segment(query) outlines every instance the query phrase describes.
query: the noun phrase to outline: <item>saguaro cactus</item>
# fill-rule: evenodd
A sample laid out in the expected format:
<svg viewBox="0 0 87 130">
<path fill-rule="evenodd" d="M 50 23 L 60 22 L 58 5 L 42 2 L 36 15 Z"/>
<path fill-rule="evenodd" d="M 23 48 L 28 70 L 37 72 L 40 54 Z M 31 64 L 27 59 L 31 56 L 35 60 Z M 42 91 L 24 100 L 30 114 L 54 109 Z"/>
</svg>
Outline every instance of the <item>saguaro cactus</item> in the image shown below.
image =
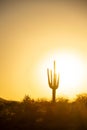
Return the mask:
<svg viewBox="0 0 87 130">
<path fill-rule="evenodd" d="M 54 60 L 54 71 L 52 73 L 52 70 L 47 69 L 48 81 L 49 86 L 52 90 L 52 101 L 55 102 L 56 94 L 56 90 L 59 86 L 59 74 L 56 73 L 56 69 L 55 62 Z"/>
</svg>

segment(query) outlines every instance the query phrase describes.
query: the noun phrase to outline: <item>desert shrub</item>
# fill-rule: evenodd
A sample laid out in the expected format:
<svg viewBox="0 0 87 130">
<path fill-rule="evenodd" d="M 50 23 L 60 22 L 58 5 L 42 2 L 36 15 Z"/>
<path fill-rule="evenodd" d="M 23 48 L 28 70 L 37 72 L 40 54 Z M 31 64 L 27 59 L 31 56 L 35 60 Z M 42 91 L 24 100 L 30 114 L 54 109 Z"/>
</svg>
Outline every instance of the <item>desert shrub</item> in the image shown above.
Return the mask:
<svg viewBox="0 0 87 130">
<path fill-rule="evenodd" d="M 87 110 L 86 103 L 87 99 L 86 95 L 81 97 L 81 95 L 73 102 L 68 102 L 68 99 L 60 98 L 59 97 L 56 103 L 54 103 L 44 100 L 36 100 L 38 101 L 32 100 L 29 96 L 25 96 L 22 102 L 10 101 L 3 102 L 1 103 L 2 109 L 0 109 L 0 129 L 3 130 L 7 129 L 12 130 L 22 130 L 27 129 L 25 130 L 32 129 L 37 130 L 35 129 L 42 130 L 46 129 L 49 130 L 57 130 L 55 129 L 62 130 L 87 130 Z"/>
<path fill-rule="evenodd" d="M 77 102 L 78 102 L 82 104 L 87 105 L 87 94 L 81 94 L 77 95 L 76 103 Z"/>
<path fill-rule="evenodd" d="M 29 95 L 25 95 L 23 99 L 24 104 L 25 103 L 29 103 L 31 100 L 31 99 Z"/>
</svg>

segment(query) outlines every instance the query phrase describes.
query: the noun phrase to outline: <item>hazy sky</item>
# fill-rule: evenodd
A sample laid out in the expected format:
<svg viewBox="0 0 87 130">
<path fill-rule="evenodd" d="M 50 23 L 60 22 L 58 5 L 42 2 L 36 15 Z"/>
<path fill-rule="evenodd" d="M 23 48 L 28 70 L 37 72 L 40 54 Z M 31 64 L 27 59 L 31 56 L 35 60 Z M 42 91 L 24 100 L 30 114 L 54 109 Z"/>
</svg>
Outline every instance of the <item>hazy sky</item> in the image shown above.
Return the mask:
<svg viewBox="0 0 87 130">
<path fill-rule="evenodd" d="M 21 0 L 18 2 L 14 0 L 15 1 L 2 1 L 4 0 L 0 1 L 0 97 L 6 98 L 9 99 L 15 99 L 19 100 L 23 98 L 25 94 L 29 94 L 32 98 L 45 97 L 47 97 L 51 95 L 51 91 L 49 88 L 47 83 L 44 84 L 38 71 L 39 71 L 38 66 L 40 66 L 40 70 L 42 68 L 41 63 L 46 58 L 47 58 L 55 52 L 70 52 L 77 53 L 81 59 L 85 67 L 85 71 L 86 73 L 87 71 L 87 6 L 86 2 L 81 2 L 77 0 L 77 2 L 72 2 L 72 0 L 70 0 L 71 2 L 65 0 L 65 2 L 61 2 L 56 0 L 51 1 L 49 0 L 48 1 L 44 0 L 21 1 Z M 85 77 L 84 82 L 82 88 L 82 92 L 87 92 L 87 74 L 85 73 Z M 45 84 L 48 90 L 44 89 Z"/>
</svg>

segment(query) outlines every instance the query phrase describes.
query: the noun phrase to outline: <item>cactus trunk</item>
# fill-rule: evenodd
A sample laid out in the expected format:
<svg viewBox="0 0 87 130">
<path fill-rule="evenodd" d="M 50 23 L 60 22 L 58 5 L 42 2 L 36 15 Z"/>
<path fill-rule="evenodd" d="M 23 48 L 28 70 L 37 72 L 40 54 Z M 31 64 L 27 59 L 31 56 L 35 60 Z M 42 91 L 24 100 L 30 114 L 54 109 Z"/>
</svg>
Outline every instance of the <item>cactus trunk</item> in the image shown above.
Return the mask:
<svg viewBox="0 0 87 130">
<path fill-rule="evenodd" d="M 52 89 L 52 102 L 55 103 L 56 95 L 56 90 L 54 89 Z"/>
</svg>

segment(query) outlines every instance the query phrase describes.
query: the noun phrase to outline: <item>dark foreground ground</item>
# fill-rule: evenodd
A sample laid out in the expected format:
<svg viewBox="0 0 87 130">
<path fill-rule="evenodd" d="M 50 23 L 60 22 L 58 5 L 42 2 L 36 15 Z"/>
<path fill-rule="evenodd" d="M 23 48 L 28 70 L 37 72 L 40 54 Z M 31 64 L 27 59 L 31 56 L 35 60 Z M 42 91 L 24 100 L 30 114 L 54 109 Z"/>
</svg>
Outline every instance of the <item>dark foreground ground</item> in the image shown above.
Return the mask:
<svg viewBox="0 0 87 130">
<path fill-rule="evenodd" d="M 87 130 L 87 96 L 85 95 L 80 95 L 82 96 L 78 96 L 78 97 L 75 101 L 71 103 L 66 99 L 61 98 L 54 104 L 50 102 L 46 101 L 37 101 L 31 100 L 27 95 L 22 102 L 11 101 L 7 101 L 2 99 L 0 101 L 0 130 Z"/>
</svg>

